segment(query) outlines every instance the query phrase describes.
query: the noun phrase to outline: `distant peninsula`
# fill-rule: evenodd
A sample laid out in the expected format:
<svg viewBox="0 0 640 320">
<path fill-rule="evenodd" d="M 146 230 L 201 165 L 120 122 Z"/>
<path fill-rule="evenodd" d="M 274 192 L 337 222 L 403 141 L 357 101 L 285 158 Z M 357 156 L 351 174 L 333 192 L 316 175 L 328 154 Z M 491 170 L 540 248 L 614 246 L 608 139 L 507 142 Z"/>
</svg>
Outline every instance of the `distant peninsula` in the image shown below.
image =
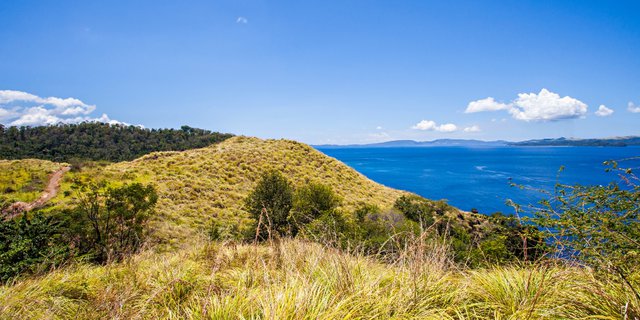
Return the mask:
<svg viewBox="0 0 640 320">
<path fill-rule="evenodd" d="M 472 147 L 494 147 L 517 146 L 602 146 L 613 147 L 640 146 L 640 136 L 628 136 L 624 137 L 604 138 L 578 139 L 580 138 L 556 138 L 538 139 L 515 142 L 500 140 L 489 141 L 465 139 L 440 139 L 429 141 L 397 140 L 368 144 L 361 144 L 339 145 L 332 144 L 316 145 L 313 147 L 326 149 L 333 148 L 382 148 L 405 147 L 430 147 L 449 146 Z"/>
</svg>

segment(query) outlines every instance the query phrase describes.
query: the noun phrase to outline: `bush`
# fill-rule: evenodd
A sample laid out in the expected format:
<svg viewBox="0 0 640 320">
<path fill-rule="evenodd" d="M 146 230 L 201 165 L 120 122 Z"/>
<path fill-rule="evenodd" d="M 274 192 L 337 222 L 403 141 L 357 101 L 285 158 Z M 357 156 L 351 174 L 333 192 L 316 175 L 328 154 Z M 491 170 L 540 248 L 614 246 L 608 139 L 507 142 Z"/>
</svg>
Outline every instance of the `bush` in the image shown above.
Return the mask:
<svg viewBox="0 0 640 320">
<path fill-rule="evenodd" d="M 331 187 L 316 183 L 311 183 L 296 190 L 293 200 L 291 219 L 293 221 L 294 229 L 293 235 L 296 235 L 298 229 L 318 218 L 323 214 L 335 211 L 340 204 L 341 200 L 333 191 Z"/>
<path fill-rule="evenodd" d="M 556 185 L 553 195 L 550 199 L 541 201 L 541 208 L 533 208 L 533 217 L 531 221 L 538 225 L 547 238 L 551 240 L 557 256 L 570 259 L 593 268 L 605 275 L 616 275 L 632 290 L 636 297 L 640 300 L 640 286 L 629 278 L 640 264 L 640 203 L 640 186 L 635 183 L 639 180 L 630 169 L 619 169 L 616 162 L 611 162 L 612 167 L 608 170 L 620 170 L 620 175 L 627 185 L 620 185 L 614 182 L 606 186 Z"/>
<path fill-rule="evenodd" d="M 84 184 L 77 182 L 74 185 L 79 202 L 76 208 L 67 213 L 75 218 L 68 231 L 70 237 L 75 238 L 81 253 L 90 255 L 95 262 L 101 263 L 120 260 L 126 256 L 138 251 L 142 244 L 145 236 L 145 228 L 148 218 L 153 212 L 158 196 L 153 186 L 149 185 L 145 186 L 139 183 L 126 184 L 119 187 L 110 187 L 104 184 Z"/>
<path fill-rule="evenodd" d="M 45 216 L 39 212 L 29 213 L 23 213 L 21 217 L 11 220 L 0 220 L 0 282 L 4 282 L 23 273 L 33 273 L 61 263 L 68 256 L 69 249 L 62 239 L 62 222 L 52 216 Z"/>
<path fill-rule="evenodd" d="M 258 235 L 258 240 L 267 240 L 273 231 L 280 236 L 291 235 L 293 231 L 289 216 L 293 203 L 293 188 L 289 180 L 280 173 L 276 171 L 270 171 L 263 174 L 259 182 L 245 200 L 245 207 L 255 220 L 257 224 Z"/>
<path fill-rule="evenodd" d="M 444 214 L 446 207 L 446 203 L 444 206 L 440 203 L 431 201 L 416 195 L 403 195 L 396 200 L 394 207 L 404 214 L 406 218 L 418 223 L 422 231 L 435 223 L 434 216 L 440 216 Z"/>
</svg>

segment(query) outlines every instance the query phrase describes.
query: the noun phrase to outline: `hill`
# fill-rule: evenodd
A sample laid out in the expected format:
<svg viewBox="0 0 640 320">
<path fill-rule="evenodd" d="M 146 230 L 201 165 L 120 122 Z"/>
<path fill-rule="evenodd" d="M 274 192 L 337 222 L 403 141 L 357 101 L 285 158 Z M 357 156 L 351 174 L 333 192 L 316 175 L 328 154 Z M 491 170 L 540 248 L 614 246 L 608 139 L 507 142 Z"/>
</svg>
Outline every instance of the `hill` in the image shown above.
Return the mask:
<svg viewBox="0 0 640 320">
<path fill-rule="evenodd" d="M 297 187 L 309 182 L 320 183 L 331 187 L 342 200 L 341 210 L 352 211 L 363 204 L 374 205 L 383 210 L 390 209 L 398 197 L 409 193 L 383 186 L 371 180 L 339 161 L 324 154 L 305 144 L 288 140 L 265 140 L 247 137 L 233 137 L 221 143 L 198 149 L 183 151 L 154 152 L 132 161 L 115 163 L 91 162 L 66 173 L 61 184 L 59 195 L 51 200 L 49 210 L 73 205 L 74 191 L 71 186 L 75 179 L 87 181 L 106 181 L 116 185 L 129 182 L 139 182 L 153 184 L 158 192 L 159 200 L 151 224 L 153 242 L 171 246 L 185 244 L 195 235 L 203 232 L 214 222 L 223 226 L 231 233 L 243 233 L 253 224 L 250 216 L 243 208 L 243 200 L 252 189 L 263 172 L 274 170 L 281 172 Z M 67 164 L 36 160 L 5 162 L 31 170 L 29 174 L 38 177 L 36 181 L 41 188 L 47 183 L 45 176 Z M 449 207 L 447 214 L 467 226 L 483 224 L 481 217 Z M 35 191 L 27 198 L 18 192 L 4 197 L 19 201 L 33 200 L 39 195 Z"/>
<path fill-rule="evenodd" d="M 48 180 L 48 175 L 62 166 L 62 164 L 58 164 L 50 161 L 33 159 L 25 160 L 0 160 L 0 201 L 17 201 L 28 202 L 36 200 L 42 191 L 44 190 Z"/>
<path fill-rule="evenodd" d="M 343 207 L 350 210 L 362 202 L 389 209 L 398 197 L 408 193 L 377 184 L 342 163 L 298 142 L 286 140 L 263 140 L 245 137 L 233 137 L 221 143 L 198 149 L 183 151 L 155 152 L 132 161 L 115 163 L 89 163 L 66 173 L 61 188 L 72 195 L 71 183 L 73 179 L 104 180 L 117 184 L 134 181 L 154 184 L 160 197 L 152 223 L 152 242 L 144 250 L 124 261 L 100 265 L 74 261 L 47 273 L 16 279 L 0 286 L 0 319 L 94 319 L 98 318 L 183 319 L 305 319 L 365 318 L 442 319 L 547 319 L 622 318 L 636 315 L 640 300 L 613 279 L 596 277 L 589 267 L 577 267 L 550 260 L 539 263 L 506 264 L 477 269 L 468 269 L 453 260 L 453 243 L 433 241 L 421 236 L 405 244 L 400 251 L 388 256 L 365 255 L 298 238 L 260 244 L 212 241 L 202 233 L 212 219 L 237 229 L 249 226 L 249 215 L 242 210 L 242 200 L 254 186 L 262 172 L 272 169 L 280 171 L 297 186 L 312 181 L 330 185 L 343 200 Z M 38 160 L 0 161 L 3 187 L 10 186 L 14 190 L 8 194 L 15 199 L 35 199 L 39 195 L 28 193 L 45 187 L 48 175 L 66 164 Z M 50 203 L 53 209 L 71 205 L 72 197 L 56 196 Z M 451 214 L 469 219 L 471 214 L 449 208 Z"/>
<path fill-rule="evenodd" d="M 146 129 L 141 127 L 93 122 L 86 122 L 77 124 L 63 124 L 50 126 L 28 127 L 5 127 L 0 124 L 0 159 L 21 159 L 32 158 L 55 161 L 71 162 L 77 160 L 90 160 L 123 161 L 131 160 L 154 151 L 178 151 L 203 147 L 229 139 L 232 135 L 184 126 L 180 129 Z"/>
<path fill-rule="evenodd" d="M 112 164 L 98 163 L 85 166 L 79 171 L 73 171 L 66 174 L 61 187 L 63 192 L 72 193 L 71 182 L 77 178 L 94 181 L 103 180 L 120 183 L 134 181 L 154 184 L 159 195 L 156 215 L 152 224 L 157 241 L 178 243 L 205 229 L 211 221 L 215 220 L 231 228 L 243 228 L 249 225 L 249 214 L 242 210 L 243 200 L 253 187 L 262 173 L 268 170 L 279 170 L 297 186 L 307 182 L 316 182 L 331 186 L 343 200 L 343 208 L 351 210 L 360 203 L 372 204 L 382 208 L 390 208 L 396 199 L 405 192 L 383 186 L 367 178 L 334 158 L 329 157 L 307 145 L 290 140 L 264 140 L 246 137 L 233 137 L 221 143 L 203 148 L 177 152 L 155 152 L 132 161 Z M 52 200 L 53 204 L 60 206 L 70 204 L 72 198 L 59 196 Z M 61 164 L 51 163 L 52 168 Z"/>
<path fill-rule="evenodd" d="M 604 146 L 613 147 L 636 146 L 640 146 L 640 137 L 631 136 L 629 137 L 603 138 L 588 139 L 566 138 L 563 137 L 559 138 L 555 138 L 531 140 L 508 143 L 512 146 Z"/>
<path fill-rule="evenodd" d="M 500 140 L 490 141 L 463 139 L 439 139 L 431 141 L 397 140 L 368 144 L 332 145 L 319 145 L 313 146 L 320 149 L 343 148 L 387 148 L 400 147 L 404 148 L 411 147 L 450 147 L 454 146 L 463 147 L 493 147 L 516 146 L 607 146 L 611 147 L 640 146 L 640 137 L 636 136 L 628 136 L 626 137 L 604 138 L 581 139 L 577 138 L 554 138 L 527 140 L 515 142 Z"/>
</svg>

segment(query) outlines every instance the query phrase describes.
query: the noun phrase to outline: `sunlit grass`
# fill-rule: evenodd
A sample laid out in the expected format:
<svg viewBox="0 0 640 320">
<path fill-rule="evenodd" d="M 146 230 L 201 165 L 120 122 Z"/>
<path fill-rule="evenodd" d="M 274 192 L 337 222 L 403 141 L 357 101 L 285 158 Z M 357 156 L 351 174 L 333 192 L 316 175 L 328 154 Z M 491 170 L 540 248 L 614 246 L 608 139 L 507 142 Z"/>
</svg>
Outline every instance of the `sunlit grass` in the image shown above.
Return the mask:
<svg viewBox="0 0 640 320">
<path fill-rule="evenodd" d="M 347 253 L 300 240 L 285 240 L 279 243 L 259 245 L 209 242 L 199 239 L 195 246 L 170 253 L 144 252 L 125 262 L 108 266 L 75 265 L 0 288 L 0 314 L 3 318 L 38 319 L 66 318 L 83 319 L 107 318 L 184 319 L 523 319 L 622 319 L 624 310 L 637 312 L 640 305 L 620 284 L 599 280 L 591 276 L 589 270 L 561 265 L 504 266 L 477 270 L 461 270 L 441 264 L 441 259 L 426 251 L 421 258 L 415 255 L 415 248 L 403 259 L 389 263 L 382 263 L 371 257 Z"/>
<path fill-rule="evenodd" d="M 13 201 L 20 201 L 29 202 L 37 199 L 47 184 L 49 175 L 60 168 L 63 165 L 45 160 L 27 159 L 29 160 L 0 160 L 0 193 L 6 200 Z"/>
</svg>

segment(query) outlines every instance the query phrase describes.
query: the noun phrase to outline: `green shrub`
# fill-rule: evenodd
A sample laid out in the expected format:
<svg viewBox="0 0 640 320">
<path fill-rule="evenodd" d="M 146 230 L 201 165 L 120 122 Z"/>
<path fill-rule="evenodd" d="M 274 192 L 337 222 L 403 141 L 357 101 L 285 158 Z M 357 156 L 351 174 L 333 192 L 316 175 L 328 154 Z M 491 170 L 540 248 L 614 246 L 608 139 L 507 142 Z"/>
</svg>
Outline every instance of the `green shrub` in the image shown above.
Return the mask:
<svg viewBox="0 0 640 320">
<path fill-rule="evenodd" d="M 290 213 L 293 203 L 293 188 L 289 180 L 279 172 L 275 171 L 270 171 L 263 174 L 260 180 L 245 200 L 245 205 L 246 209 L 256 221 L 258 230 L 258 235 L 259 240 L 265 240 L 274 232 L 278 235 L 283 236 L 292 234 L 292 228 L 290 218 Z"/>
<path fill-rule="evenodd" d="M 69 249 L 62 239 L 62 222 L 52 216 L 46 216 L 39 212 L 29 214 L 23 213 L 20 218 L 9 220 L 0 220 L 0 282 L 4 282 L 23 273 L 33 273 L 61 263 L 68 255 Z"/>
<path fill-rule="evenodd" d="M 331 212 L 337 209 L 341 202 L 340 198 L 336 195 L 331 187 L 326 185 L 315 183 L 310 183 L 296 190 L 294 195 L 291 215 L 291 219 L 294 223 L 294 230 L 293 235 L 296 235 L 298 229 L 303 226 L 318 218 L 325 213 Z"/>
<path fill-rule="evenodd" d="M 436 203 L 416 195 L 403 195 L 396 200 L 394 207 L 404 214 L 407 219 L 417 222 L 422 230 L 424 230 L 435 223 L 434 216 L 444 214 L 444 211 L 440 209 L 440 205 L 436 205 Z"/>
<path fill-rule="evenodd" d="M 621 176 L 628 185 L 620 185 L 614 182 L 606 186 L 556 185 L 554 192 L 550 199 L 541 201 L 539 208 L 532 207 L 533 221 L 553 243 L 556 255 L 590 266 L 603 275 L 616 275 L 640 300 L 640 286 L 629 277 L 634 273 L 640 264 L 640 203 L 640 186 L 635 183 L 639 180 L 630 169 L 619 169 L 616 162 L 611 162 L 612 167 L 608 170 L 619 170 Z"/>
<path fill-rule="evenodd" d="M 73 219 L 67 233 L 69 237 L 76 239 L 81 254 L 88 254 L 95 261 L 101 263 L 120 260 L 126 256 L 138 251 L 144 240 L 147 220 L 154 210 L 158 197 L 153 186 L 136 183 L 128 184 L 118 187 L 110 187 L 105 184 L 83 184 L 77 181 L 74 186 L 79 206 L 67 212 Z"/>
</svg>

